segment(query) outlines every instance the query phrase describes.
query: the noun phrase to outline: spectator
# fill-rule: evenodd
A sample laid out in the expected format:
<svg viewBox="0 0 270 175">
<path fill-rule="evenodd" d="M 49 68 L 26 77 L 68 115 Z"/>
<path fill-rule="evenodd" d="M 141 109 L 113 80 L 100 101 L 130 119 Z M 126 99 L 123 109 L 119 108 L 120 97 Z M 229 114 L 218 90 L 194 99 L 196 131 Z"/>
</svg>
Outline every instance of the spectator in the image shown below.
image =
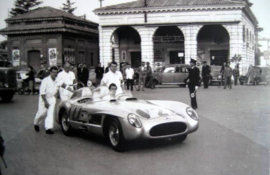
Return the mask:
<svg viewBox="0 0 270 175">
<path fill-rule="evenodd" d="M 130 86 L 130 90 L 133 91 L 133 81 L 134 83 L 133 79 L 134 75 L 134 71 L 131 67 L 129 63 L 127 63 L 127 67 L 125 71 L 125 73 L 127 81 L 127 89 L 128 91 Z"/>
<path fill-rule="evenodd" d="M 208 64 L 207 66 L 207 61 L 203 61 L 202 72 L 203 83 L 204 85 L 204 89 L 207 89 L 208 87 L 210 77 L 211 69 L 211 68 Z"/>
<path fill-rule="evenodd" d="M 28 78 L 24 80 L 29 83 L 28 84 L 28 85 L 31 92 L 30 95 L 33 95 L 34 94 L 35 86 L 35 72 L 32 66 L 28 66 L 28 68 L 29 72 L 25 75 L 28 75 Z"/>
<path fill-rule="evenodd" d="M 252 64 L 250 64 L 247 74 L 248 80 L 247 85 L 252 84 L 250 83 L 254 83 L 255 71 L 255 70 Z"/>
<path fill-rule="evenodd" d="M 110 68 L 110 61 L 109 63 L 108 61 L 107 66 L 105 69 L 105 73 L 108 73 Z"/>
<path fill-rule="evenodd" d="M 239 76 L 240 76 L 239 68 L 239 64 L 236 64 L 234 69 L 233 70 L 234 84 L 236 87 L 237 85 Z"/>
<path fill-rule="evenodd" d="M 233 72 L 231 66 L 230 68 L 230 63 L 227 63 L 224 69 L 224 89 L 226 89 L 227 85 L 231 90 L 232 86 L 231 81 L 231 77 Z"/>
<path fill-rule="evenodd" d="M 70 71 L 74 73 L 75 77 L 75 82 L 79 81 L 77 80 L 78 74 L 77 67 L 74 65 L 76 64 L 70 63 Z"/>
<path fill-rule="evenodd" d="M 152 69 L 149 62 L 147 62 L 146 70 L 147 74 L 147 76 L 146 80 L 147 78 L 150 83 L 150 85 L 151 89 L 155 88 L 153 86 L 153 80 Z"/>
<path fill-rule="evenodd" d="M 224 69 L 226 66 L 226 62 L 223 62 L 223 64 L 220 71 L 221 77 L 221 84 L 223 87 L 224 83 Z"/>
<path fill-rule="evenodd" d="M 144 62 L 142 62 L 137 71 L 139 75 L 139 79 L 137 92 L 138 90 L 139 92 L 141 88 L 143 92 L 144 90 L 146 77 L 147 75 L 146 67 L 145 69 L 144 64 L 145 66 Z"/>
<path fill-rule="evenodd" d="M 87 86 L 87 82 L 89 77 L 89 71 L 86 67 L 86 64 L 80 64 L 80 67 L 78 69 L 78 82 L 84 83 L 82 84 L 85 86 Z"/>
<path fill-rule="evenodd" d="M 101 68 L 101 63 L 98 63 L 98 65 L 95 69 L 96 77 L 96 87 L 100 85 L 101 79 L 103 78 L 104 70 L 102 66 Z"/>
</svg>

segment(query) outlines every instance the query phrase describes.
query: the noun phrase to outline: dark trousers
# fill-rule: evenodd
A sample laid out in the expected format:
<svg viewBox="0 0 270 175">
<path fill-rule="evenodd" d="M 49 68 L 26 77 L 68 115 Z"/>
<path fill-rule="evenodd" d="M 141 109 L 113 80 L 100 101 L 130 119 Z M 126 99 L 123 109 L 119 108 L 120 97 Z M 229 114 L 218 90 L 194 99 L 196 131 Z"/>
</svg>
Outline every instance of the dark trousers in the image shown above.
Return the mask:
<svg viewBox="0 0 270 175">
<path fill-rule="evenodd" d="M 209 78 L 209 76 L 205 75 L 207 76 L 203 76 L 203 80 L 204 88 L 208 88 Z"/>
<path fill-rule="evenodd" d="M 197 108 L 198 107 L 197 104 L 196 97 L 196 93 L 193 92 L 195 91 L 195 86 L 193 85 L 188 85 L 189 90 L 190 94 L 191 101 L 191 107 L 193 108 Z M 194 93 L 194 95 L 194 96 L 193 98 L 191 94 Z"/>
<path fill-rule="evenodd" d="M 234 85 L 237 86 L 238 82 L 238 76 L 234 77 Z"/>
<path fill-rule="evenodd" d="M 226 89 L 227 85 L 231 90 L 232 86 L 231 81 L 231 76 L 227 77 L 226 76 L 224 83 L 224 89 Z"/>
<path fill-rule="evenodd" d="M 133 79 L 127 79 L 127 90 L 129 90 L 129 86 L 132 92 L 133 90 Z"/>
</svg>

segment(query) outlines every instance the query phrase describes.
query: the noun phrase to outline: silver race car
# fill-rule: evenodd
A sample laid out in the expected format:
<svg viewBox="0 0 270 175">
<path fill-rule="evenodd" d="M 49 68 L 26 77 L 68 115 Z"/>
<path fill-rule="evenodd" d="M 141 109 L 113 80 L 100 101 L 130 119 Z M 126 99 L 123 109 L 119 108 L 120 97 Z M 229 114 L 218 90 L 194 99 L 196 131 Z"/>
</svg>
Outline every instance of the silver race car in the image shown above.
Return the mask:
<svg viewBox="0 0 270 175">
<path fill-rule="evenodd" d="M 199 119 L 197 113 L 189 106 L 183 103 L 174 101 L 148 100 L 142 100 L 132 97 L 130 92 L 119 94 L 113 99 L 104 94 L 103 87 L 100 87 L 92 91 L 87 86 L 74 92 L 70 100 L 61 102 L 58 107 L 57 116 L 56 120 L 61 126 L 62 130 L 65 135 L 71 135 L 74 130 L 81 130 L 99 135 L 107 138 L 110 144 L 115 151 L 123 151 L 127 142 L 137 139 L 151 139 L 174 138 L 180 141 L 184 141 L 189 133 L 195 132 L 199 126 Z"/>
</svg>

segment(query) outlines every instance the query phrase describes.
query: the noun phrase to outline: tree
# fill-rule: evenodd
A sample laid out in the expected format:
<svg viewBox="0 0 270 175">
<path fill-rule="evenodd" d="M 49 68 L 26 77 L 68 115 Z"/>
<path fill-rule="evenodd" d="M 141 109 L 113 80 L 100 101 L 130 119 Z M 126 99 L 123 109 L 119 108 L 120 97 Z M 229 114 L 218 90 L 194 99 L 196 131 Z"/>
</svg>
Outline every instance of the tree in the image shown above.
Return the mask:
<svg viewBox="0 0 270 175">
<path fill-rule="evenodd" d="M 69 13 L 73 14 L 73 12 L 77 7 L 72 8 L 74 7 L 71 6 L 75 3 L 73 1 L 71 4 L 70 0 L 67 0 L 66 5 L 64 2 L 63 4 L 63 8 L 60 8 L 63 10 Z"/>
<path fill-rule="evenodd" d="M 43 1 L 39 0 L 16 0 L 14 4 L 15 8 L 12 8 L 10 12 L 11 16 L 14 16 L 26 13 L 31 10 L 35 7 L 43 3 Z"/>
</svg>

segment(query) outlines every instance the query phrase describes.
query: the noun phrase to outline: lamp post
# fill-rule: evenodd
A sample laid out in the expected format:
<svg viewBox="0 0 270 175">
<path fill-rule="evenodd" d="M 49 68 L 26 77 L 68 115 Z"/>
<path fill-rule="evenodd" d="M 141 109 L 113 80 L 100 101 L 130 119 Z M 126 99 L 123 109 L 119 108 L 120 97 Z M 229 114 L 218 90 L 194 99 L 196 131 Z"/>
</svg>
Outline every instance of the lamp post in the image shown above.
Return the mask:
<svg viewBox="0 0 270 175">
<path fill-rule="evenodd" d="M 105 1 L 103 0 L 99 0 L 100 2 L 100 8 L 102 8 L 102 1 Z"/>
</svg>

